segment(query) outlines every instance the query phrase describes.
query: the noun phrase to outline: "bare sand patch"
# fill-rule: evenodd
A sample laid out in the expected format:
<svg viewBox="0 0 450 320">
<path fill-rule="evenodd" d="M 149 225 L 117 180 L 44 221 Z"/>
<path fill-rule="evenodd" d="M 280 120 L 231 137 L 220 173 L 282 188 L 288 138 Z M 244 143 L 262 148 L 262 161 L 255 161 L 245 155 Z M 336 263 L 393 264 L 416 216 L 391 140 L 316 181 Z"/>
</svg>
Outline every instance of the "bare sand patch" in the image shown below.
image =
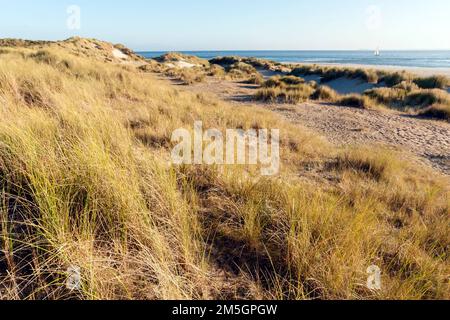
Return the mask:
<svg viewBox="0 0 450 320">
<path fill-rule="evenodd" d="M 115 58 L 123 60 L 127 60 L 129 57 L 129 56 L 125 54 L 121 51 L 118 49 L 113 49 L 112 52 L 112 54 Z"/>
<path fill-rule="evenodd" d="M 364 81 L 357 79 L 339 78 L 325 83 L 323 83 L 334 90 L 340 94 L 354 94 L 352 93 L 361 94 L 367 90 L 372 89 L 377 86 L 376 85 L 368 83 Z"/>
</svg>

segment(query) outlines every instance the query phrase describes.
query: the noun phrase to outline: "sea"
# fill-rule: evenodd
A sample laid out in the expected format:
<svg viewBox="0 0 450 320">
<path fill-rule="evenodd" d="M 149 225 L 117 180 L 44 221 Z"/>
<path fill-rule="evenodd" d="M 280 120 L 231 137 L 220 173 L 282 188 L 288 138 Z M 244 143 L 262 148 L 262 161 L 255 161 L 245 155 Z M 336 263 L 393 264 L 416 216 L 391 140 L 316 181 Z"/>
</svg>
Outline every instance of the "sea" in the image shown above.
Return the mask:
<svg viewBox="0 0 450 320">
<path fill-rule="evenodd" d="M 375 51 L 178 51 L 184 54 L 197 56 L 201 58 L 208 59 L 220 56 L 230 56 L 253 57 L 265 59 L 283 63 L 306 63 L 329 64 L 370 65 L 377 66 L 407 67 L 430 68 L 450 68 L 450 51 L 381 51 L 379 56 L 375 55 Z M 151 58 L 158 57 L 168 51 L 147 51 L 138 53 L 147 58 Z"/>
</svg>

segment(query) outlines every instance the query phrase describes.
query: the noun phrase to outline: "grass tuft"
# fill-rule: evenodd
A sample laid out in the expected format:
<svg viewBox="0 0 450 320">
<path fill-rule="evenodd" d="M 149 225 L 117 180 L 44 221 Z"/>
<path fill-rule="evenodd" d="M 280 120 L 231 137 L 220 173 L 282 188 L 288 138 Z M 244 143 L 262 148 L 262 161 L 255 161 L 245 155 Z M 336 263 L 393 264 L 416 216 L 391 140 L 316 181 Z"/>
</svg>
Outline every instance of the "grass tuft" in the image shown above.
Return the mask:
<svg viewBox="0 0 450 320">
<path fill-rule="evenodd" d="M 343 106 L 345 106 L 364 109 L 374 109 L 378 107 L 378 105 L 375 101 L 368 97 L 354 94 L 349 94 L 351 95 L 346 95 L 338 99 L 337 103 Z"/>
<path fill-rule="evenodd" d="M 437 119 L 445 120 L 449 122 L 450 122 L 450 105 L 435 104 L 431 106 L 424 109 L 419 112 L 419 115 L 430 118 Z"/>
<path fill-rule="evenodd" d="M 436 89 L 434 88 L 441 89 L 446 89 L 450 84 L 450 82 L 448 78 L 444 76 L 430 76 L 432 77 L 422 78 L 418 78 L 414 79 L 414 83 L 418 86 L 423 89 Z"/>
<path fill-rule="evenodd" d="M 320 100 L 330 102 L 334 102 L 338 100 L 339 94 L 334 90 L 327 86 L 319 86 L 314 92 L 311 97 L 314 100 Z"/>
</svg>

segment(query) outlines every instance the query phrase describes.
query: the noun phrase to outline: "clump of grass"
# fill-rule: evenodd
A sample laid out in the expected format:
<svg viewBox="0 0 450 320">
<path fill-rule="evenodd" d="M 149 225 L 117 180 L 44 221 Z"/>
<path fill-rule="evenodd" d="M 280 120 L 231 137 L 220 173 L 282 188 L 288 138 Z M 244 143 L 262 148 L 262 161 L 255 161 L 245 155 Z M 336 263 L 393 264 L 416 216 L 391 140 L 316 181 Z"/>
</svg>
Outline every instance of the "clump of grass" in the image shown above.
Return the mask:
<svg viewBox="0 0 450 320">
<path fill-rule="evenodd" d="M 415 107 L 422 108 L 430 106 L 437 103 L 450 105 L 450 95 L 446 92 L 442 90 L 438 89 L 429 89 L 425 90 L 414 91 L 408 94 L 405 99 L 405 105 Z"/>
<path fill-rule="evenodd" d="M 243 80 L 248 78 L 249 76 L 250 75 L 241 70 L 237 69 L 230 69 L 226 74 L 226 78 L 230 80 Z"/>
<path fill-rule="evenodd" d="M 243 80 L 245 81 L 251 78 L 257 79 L 258 78 L 260 74 L 253 66 L 248 64 L 244 62 L 237 62 L 231 65 L 230 65 L 225 68 L 226 72 L 226 77 L 232 80 Z"/>
<path fill-rule="evenodd" d="M 210 60 L 208 61 L 212 64 L 214 64 L 219 65 L 223 67 L 225 66 L 229 66 L 233 64 L 241 62 L 243 60 L 239 57 L 232 56 L 228 56 L 226 57 L 217 57 Z"/>
<path fill-rule="evenodd" d="M 294 76 L 283 76 L 279 78 L 279 81 L 287 85 L 297 85 L 305 83 L 305 80 L 302 78 Z"/>
<path fill-rule="evenodd" d="M 363 80 L 369 83 L 376 84 L 377 84 L 379 80 L 379 76 L 377 72 L 375 70 L 369 69 L 356 69 L 351 76 L 354 78 L 362 79 Z"/>
<path fill-rule="evenodd" d="M 300 103 L 308 100 L 311 95 L 314 91 L 312 87 L 307 84 L 300 84 L 295 86 L 283 87 L 265 87 L 259 90 L 255 95 L 255 99 L 261 101 L 268 101 L 273 102 L 295 104 Z"/>
<path fill-rule="evenodd" d="M 396 72 L 394 73 L 390 73 L 386 74 L 382 77 L 382 81 L 384 82 L 386 86 L 391 87 L 398 85 L 403 82 L 408 82 L 411 80 L 411 76 L 405 72 L 401 73 L 400 72 Z"/>
<path fill-rule="evenodd" d="M 238 62 L 229 66 L 227 69 L 228 72 L 238 71 L 244 73 L 242 74 L 251 75 L 257 73 L 256 69 L 252 66 L 246 63 L 242 62 Z"/>
<path fill-rule="evenodd" d="M 245 63 L 254 67 L 254 68 L 258 68 L 267 70 L 278 71 L 287 71 L 289 68 L 279 63 L 273 61 L 251 57 L 224 56 L 226 57 L 217 57 L 208 61 L 212 64 L 217 64 L 223 67 L 227 68 L 234 64 L 241 63 Z"/>
<path fill-rule="evenodd" d="M 209 76 L 218 77 L 220 78 L 225 76 L 226 73 L 224 68 L 221 66 L 217 64 L 211 64 L 209 70 L 208 68 L 208 72 L 207 70 Z"/>
<path fill-rule="evenodd" d="M 291 72 L 290 75 L 299 76 L 297 77 L 312 75 L 322 75 L 324 72 L 324 68 L 316 65 L 305 65 L 294 68 Z"/>
<path fill-rule="evenodd" d="M 395 89 L 399 89 L 403 90 L 407 92 L 411 92 L 414 91 L 419 90 L 419 88 L 415 83 L 407 81 L 402 81 L 402 82 L 398 84 L 393 87 Z"/>
<path fill-rule="evenodd" d="M 449 85 L 450 82 L 448 78 L 444 76 L 429 76 L 431 77 L 422 78 L 418 78 L 414 79 L 414 83 L 418 86 L 423 89 L 432 89 L 436 88 L 441 89 L 446 89 Z"/>
<path fill-rule="evenodd" d="M 436 104 L 435 104 L 420 111 L 419 110 L 419 115 L 425 117 L 436 119 L 446 120 L 446 121 L 450 122 L 450 105 Z"/>
<path fill-rule="evenodd" d="M 244 81 L 245 83 L 259 85 L 259 86 L 263 85 L 265 81 L 263 76 L 259 73 L 257 73 L 252 75 L 251 75 L 249 79 Z"/>
<path fill-rule="evenodd" d="M 363 148 L 361 149 L 350 148 L 343 151 L 337 157 L 335 165 L 340 170 L 348 170 L 365 175 L 372 179 L 380 180 L 383 179 L 387 181 L 391 179 L 397 169 L 398 171 L 401 163 L 393 158 L 391 154 L 386 150 L 379 150 L 375 153 Z"/>
<path fill-rule="evenodd" d="M 161 63 L 181 62 L 179 61 L 190 63 L 194 65 L 201 66 L 207 68 L 211 65 L 210 64 L 207 60 L 199 58 L 195 56 L 187 55 L 175 52 L 171 52 L 163 55 L 153 59 Z"/>
<path fill-rule="evenodd" d="M 292 70 L 291 75 L 298 76 L 318 75 L 321 76 L 321 81 L 324 83 L 340 78 L 344 78 L 359 79 L 366 81 L 370 83 L 377 83 L 379 79 L 379 75 L 376 71 L 368 69 L 359 69 L 340 67 L 329 67 L 313 65 L 305 65 L 296 68 Z"/>
<path fill-rule="evenodd" d="M 400 88 L 388 88 L 384 87 L 382 88 L 376 88 L 365 91 L 364 95 L 369 97 L 375 100 L 379 103 L 387 105 L 391 107 L 402 107 L 404 100 L 407 95 L 407 91 Z"/>
<path fill-rule="evenodd" d="M 340 78 L 349 77 L 351 76 L 347 69 L 343 68 L 336 67 L 328 69 L 324 69 L 321 75 L 322 76 L 321 81 L 323 83 L 329 82 Z"/>
<path fill-rule="evenodd" d="M 44 63 L 53 66 L 57 64 L 58 58 L 53 54 L 48 51 L 44 50 L 40 50 L 35 53 L 31 54 L 29 57 L 34 60 L 40 63 Z"/>
<path fill-rule="evenodd" d="M 302 78 L 294 76 L 290 75 L 292 76 L 276 76 L 272 77 L 266 81 L 264 82 L 263 87 L 269 88 L 273 88 L 277 87 L 282 88 L 286 88 L 286 87 L 299 85 L 305 83 L 305 80 Z"/>
<path fill-rule="evenodd" d="M 426 89 L 428 90 L 418 89 L 417 85 L 413 83 L 403 82 L 391 88 L 376 88 L 366 91 L 363 95 L 372 98 L 379 103 L 388 106 L 388 107 L 403 110 L 408 110 L 413 109 L 410 111 L 418 110 L 421 114 L 423 109 L 433 110 L 435 108 L 429 108 L 434 105 L 450 106 L 450 96 L 445 91 L 438 89 Z"/>
<path fill-rule="evenodd" d="M 284 86 L 284 83 L 282 83 L 279 76 L 275 76 L 277 77 L 272 77 L 264 82 L 263 87 L 268 88 L 273 88 L 280 87 Z"/>
<path fill-rule="evenodd" d="M 152 59 L 148 59 L 145 64 L 142 65 L 138 67 L 138 70 L 140 70 L 143 72 L 149 72 L 160 73 L 164 73 L 167 68 L 162 64 Z"/>
<path fill-rule="evenodd" d="M 354 94 L 350 94 L 342 97 L 338 99 L 337 103 L 343 106 L 345 106 L 364 109 L 375 109 L 379 106 L 378 105 L 375 101 L 368 97 Z"/>
<path fill-rule="evenodd" d="M 179 70 L 178 79 L 180 80 L 186 85 L 191 85 L 196 83 L 200 83 L 205 81 L 206 77 L 205 73 L 201 70 L 194 68 L 187 68 L 180 71 Z"/>
<path fill-rule="evenodd" d="M 334 102 L 338 100 L 339 94 L 334 90 L 327 86 L 319 86 L 314 92 L 311 97 L 314 100 L 320 100 L 330 102 Z"/>
</svg>

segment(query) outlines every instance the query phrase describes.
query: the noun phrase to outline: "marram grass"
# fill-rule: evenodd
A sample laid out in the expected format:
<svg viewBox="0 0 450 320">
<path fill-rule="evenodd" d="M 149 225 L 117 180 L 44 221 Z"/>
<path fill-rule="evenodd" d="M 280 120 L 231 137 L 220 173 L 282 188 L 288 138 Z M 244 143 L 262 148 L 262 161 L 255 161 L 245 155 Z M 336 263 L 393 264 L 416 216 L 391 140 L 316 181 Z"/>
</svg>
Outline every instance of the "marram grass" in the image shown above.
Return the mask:
<svg viewBox="0 0 450 320">
<path fill-rule="evenodd" d="M 47 45 L 43 54 L 32 48 L 10 48 L 0 53 L 0 179 L 1 183 L 0 224 L 0 297 L 4 299 L 228 299 L 450 299 L 448 278 L 449 218 L 450 201 L 447 178 L 404 159 L 411 157 L 378 147 L 337 149 L 305 129 L 288 123 L 272 113 L 255 107 L 243 109 L 227 104 L 207 95 L 182 92 L 129 65 L 118 65 L 93 55 L 88 55 L 73 42 Z M 195 166 L 174 167 L 168 164 L 173 129 L 190 128 L 197 119 L 212 128 L 282 128 L 282 170 L 279 176 L 261 178 L 255 168 L 242 166 L 218 167 Z M 366 287 L 367 268 L 375 264 L 382 269 L 382 290 L 373 292 Z M 72 293 L 66 289 L 67 267 L 80 267 L 83 287 Z"/>
</svg>

